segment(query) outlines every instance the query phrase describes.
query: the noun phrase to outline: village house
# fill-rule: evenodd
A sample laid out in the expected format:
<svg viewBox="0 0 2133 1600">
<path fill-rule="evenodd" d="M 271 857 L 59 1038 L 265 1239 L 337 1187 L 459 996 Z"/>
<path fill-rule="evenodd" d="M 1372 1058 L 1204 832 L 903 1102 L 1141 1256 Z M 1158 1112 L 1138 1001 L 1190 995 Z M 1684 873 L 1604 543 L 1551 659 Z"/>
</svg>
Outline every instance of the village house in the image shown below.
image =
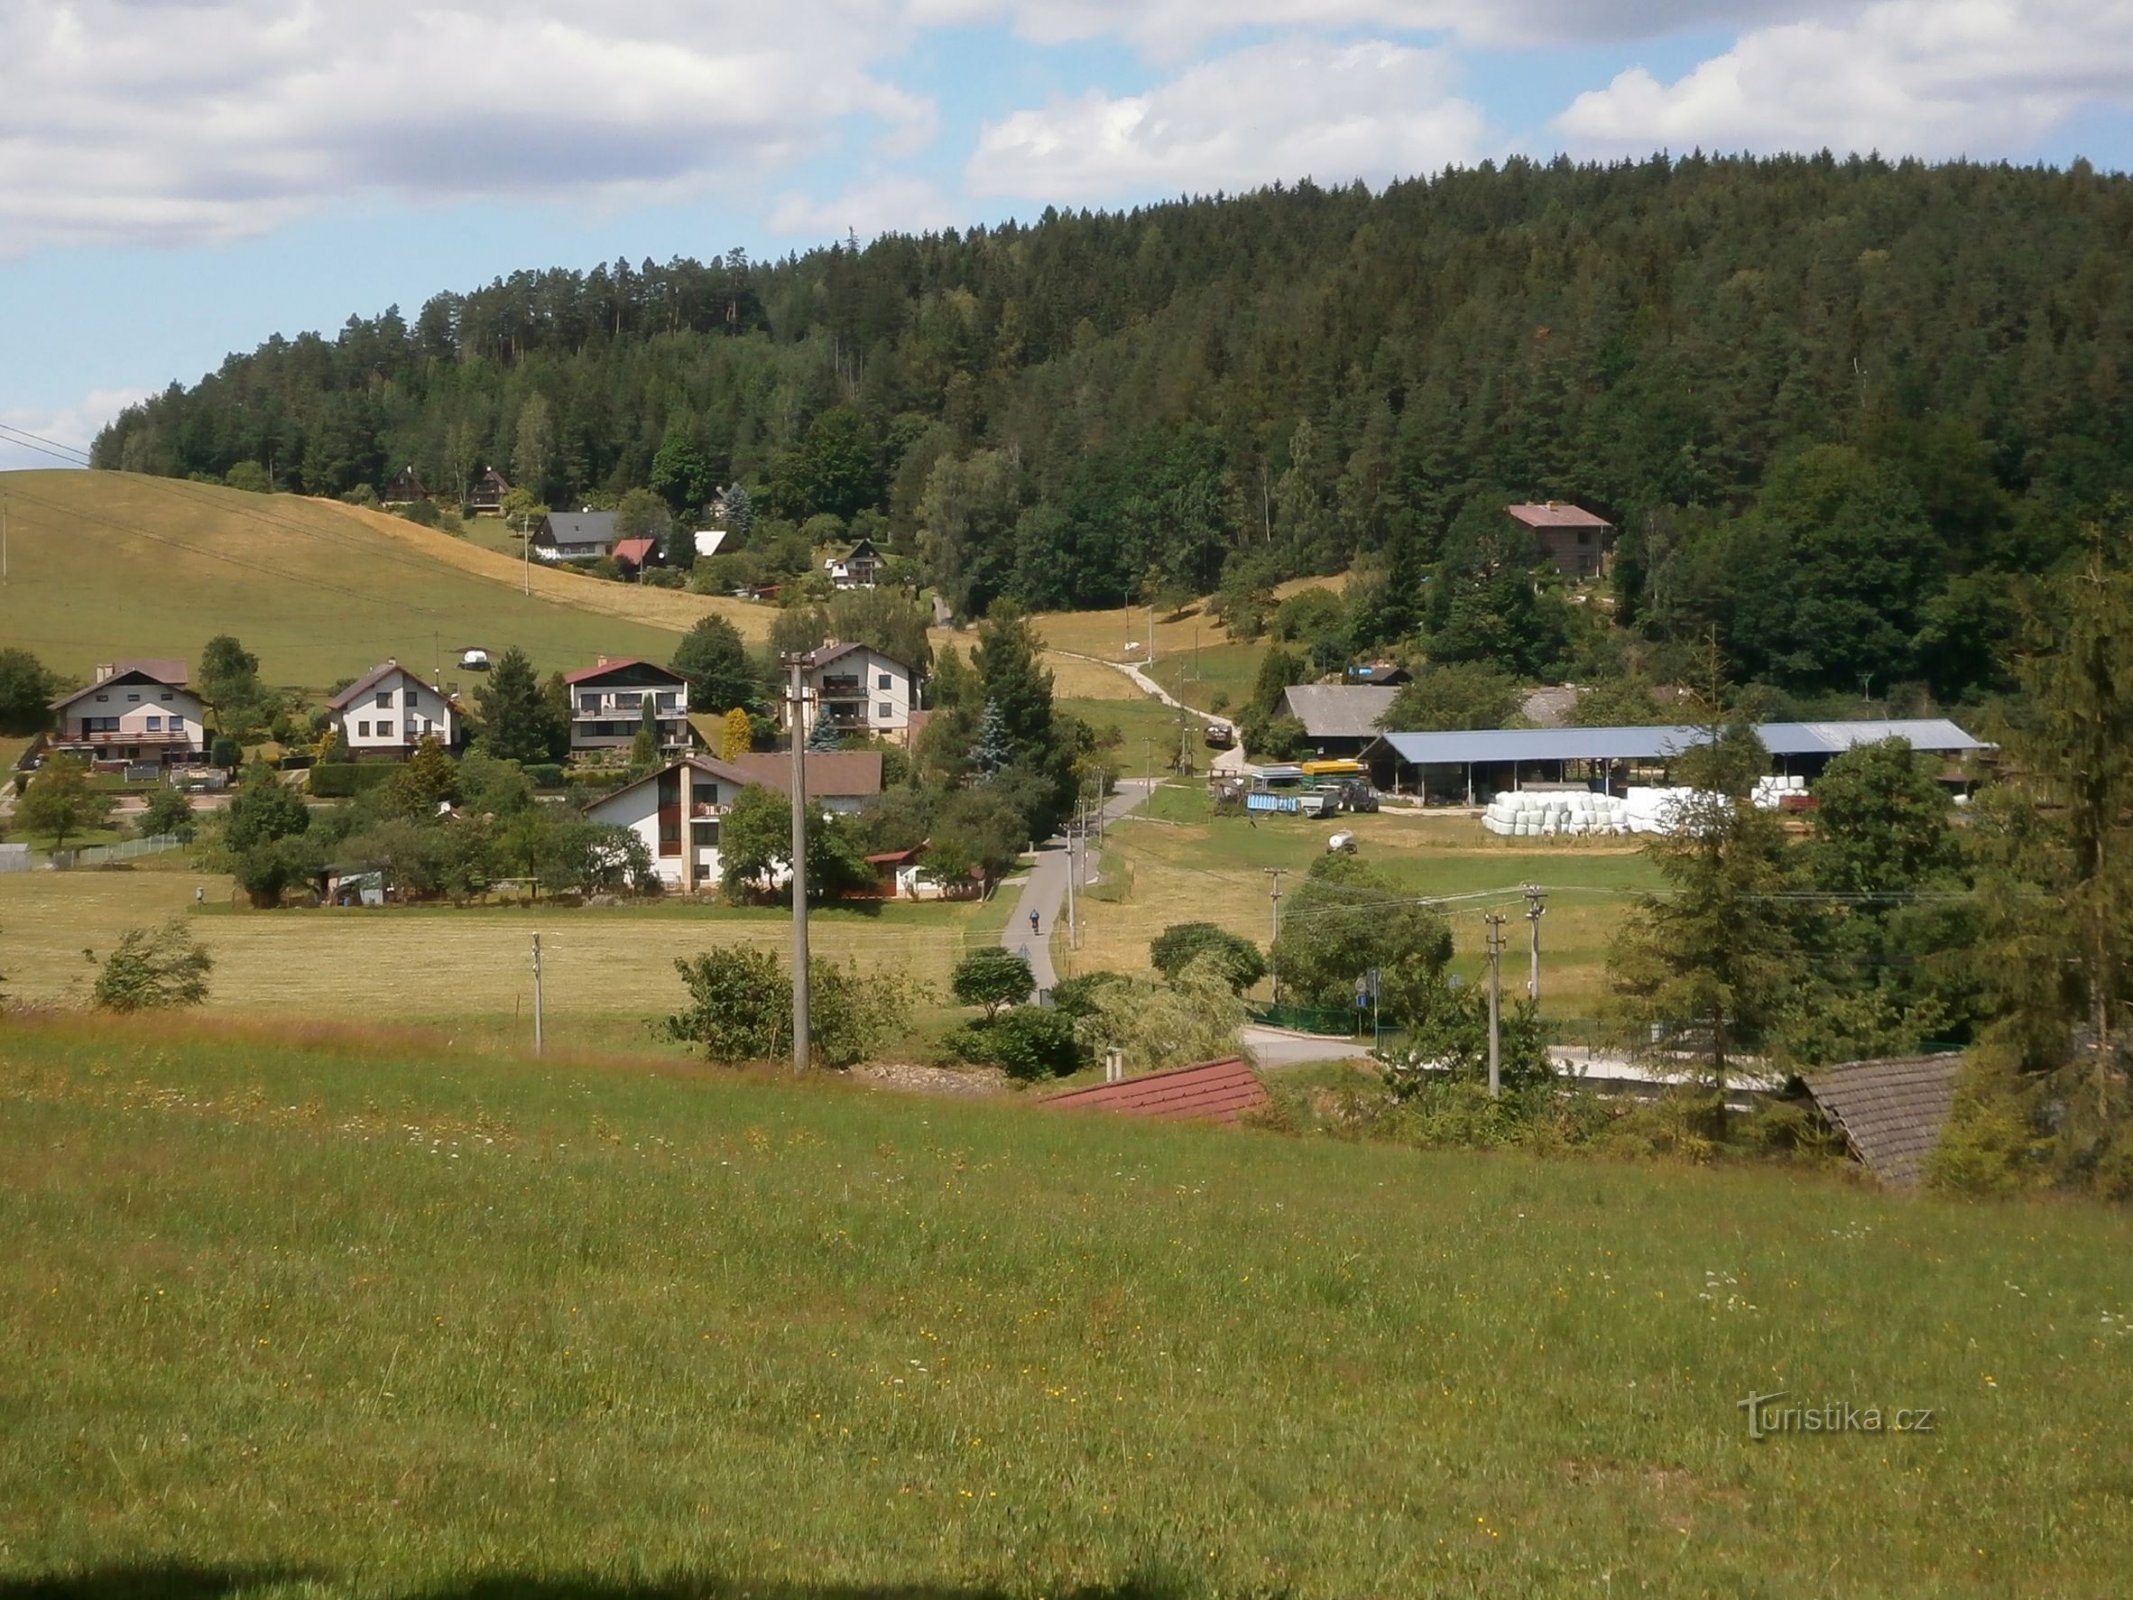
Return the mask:
<svg viewBox="0 0 2133 1600">
<path fill-rule="evenodd" d="M 431 498 L 431 492 L 414 466 L 410 464 L 402 468 L 386 486 L 380 498 L 386 505 L 405 505 Z"/>
<path fill-rule="evenodd" d="M 870 539 L 861 538 L 843 558 L 830 558 L 823 563 L 836 589 L 873 588 L 877 586 L 882 563 L 880 555 Z"/>
<path fill-rule="evenodd" d="M 504 499 L 512 487 L 504 475 L 492 466 L 485 466 L 468 490 L 464 503 L 468 511 L 477 514 L 501 514 Z"/>
<path fill-rule="evenodd" d="M 1283 693 L 1283 711 L 1303 725 L 1303 743 L 1319 756 L 1348 757 L 1359 754 L 1379 737 L 1381 720 L 1390 709 L 1399 691 L 1393 687 L 1370 684 L 1292 685 Z"/>
<path fill-rule="evenodd" d="M 649 536 L 617 540 L 611 555 L 626 577 L 634 577 L 650 563 L 657 548 L 657 541 Z"/>
<path fill-rule="evenodd" d="M 102 762 L 172 766 L 192 764 L 203 758 L 206 748 L 203 702 L 186 688 L 190 671 L 183 661 L 142 659 L 98 665 L 91 685 L 50 702 L 58 727 L 51 744 L 55 752 Z"/>
<path fill-rule="evenodd" d="M 342 745 L 353 759 L 407 759 L 426 738 L 435 737 L 449 750 L 462 743 L 463 727 L 456 705 L 440 690 L 390 658 L 328 700 Z"/>
<path fill-rule="evenodd" d="M 682 758 L 586 806 L 585 815 L 595 823 L 628 828 L 644 841 L 661 881 L 670 889 L 688 893 L 717 884 L 721 874 L 720 838 L 723 818 L 741 789 L 758 785 L 789 796 L 791 785 L 791 754 L 754 753 L 726 761 L 698 753 Z M 807 798 L 823 813 L 849 813 L 880 793 L 882 765 L 879 752 L 803 752 Z"/>
<path fill-rule="evenodd" d="M 687 716 L 687 680 L 671 669 L 636 658 L 613 660 L 603 657 L 596 666 L 564 675 L 572 704 L 570 745 L 573 755 L 629 748 L 642 724 L 646 700 L 652 701 L 660 749 L 668 753 L 688 748 L 694 740 Z"/>
<path fill-rule="evenodd" d="M 916 695 L 913 669 L 878 650 L 861 644 L 829 642 L 803 658 L 802 678 L 807 697 L 800 734 L 803 741 L 813 735 L 817 723 L 826 721 L 835 732 L 888 738 L 907 745 L 911 736 Z M 789 708 L 780 715 L 789 724 Z"/>
<path fill-rule="evenodd" d="M 1607 570 L 1615 538 L 1615 527 L 1604 519 L 1567 502 L 1551 501 L 1541 504 L 1515 504 L 1506 508 L 1509 515 L 1532 533 L 1539 553 L 1565 577 L 1577 581 L 1598 577 Z"/>
<path fill-rule="evenodd" d="M 531 537 L 534 558 L 552 562 L 598 559 L 607 555 L 617 539 L 617 514 L 613 512 L 584 510 L 579 512 L 550 512 L 539 521 Z"/>
</svg>

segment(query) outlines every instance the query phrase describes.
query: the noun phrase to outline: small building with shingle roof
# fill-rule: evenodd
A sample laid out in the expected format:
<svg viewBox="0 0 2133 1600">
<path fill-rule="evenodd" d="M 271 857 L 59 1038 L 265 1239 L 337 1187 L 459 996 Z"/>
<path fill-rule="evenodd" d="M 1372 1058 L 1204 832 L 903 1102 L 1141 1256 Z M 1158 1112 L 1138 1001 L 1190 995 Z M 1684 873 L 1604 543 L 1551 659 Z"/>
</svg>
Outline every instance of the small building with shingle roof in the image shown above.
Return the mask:
<svg viewBox="0 0 2133 1600">
<path fill-rule="evenodd" d="M 1915 1188 L 1921 1180 L 1925 1160 L 1938 1142 L 1952 1111 L 1962 1058 L 1958 1051 L 1924 1056 L 1850 1062 L 1806 1072 L 1799 1079 L 1816 1106 L 1843 1137 L 1849 1149 L 1878 1181 L 1891 1188 Z"/>
<path fill-rule="evenodd" d="M 1399 691 L 1395 687 L 1365 684 L 1294 685 L 1283 691 L 1283 710 L 1303 725 L 1305 743 L 1322 756 L 1355 756 L 1379 737 L 1381 720 L 1390 709 Z"/>
<path fill-rule="evenodd" d="M 1199 1064 L 1050 1095 L 1038 1103 L 1046 1109 L 1099 1110 L 1136 1116 L 1235 1124 L 1248 1113 L 1267 1104 L 1269 1097 L 1253 1068 L 1240 1056 Z"/>
</svg>

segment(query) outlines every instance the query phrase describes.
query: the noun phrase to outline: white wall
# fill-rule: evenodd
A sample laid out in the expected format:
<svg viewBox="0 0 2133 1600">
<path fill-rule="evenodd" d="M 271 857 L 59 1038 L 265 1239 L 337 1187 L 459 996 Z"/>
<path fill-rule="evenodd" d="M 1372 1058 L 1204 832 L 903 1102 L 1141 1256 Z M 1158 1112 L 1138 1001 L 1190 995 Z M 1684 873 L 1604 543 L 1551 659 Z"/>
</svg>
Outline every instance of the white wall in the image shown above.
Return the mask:
<svg viewBox="0 0 2133 1600">
<path fill-rule="evenodd" d="M 404 668 L 396 668 L 338 715 L 342 739 L 352 754 L 386 751 L 409 752 L 425 737 L 434 734 L 449 748 L 457 744 L 455 717 L 448 703 L 438 691 Z"/>
<path fill-rule="evenodd" d="M 129 741 L 163 741 L 174 732 L 182 733 L 195 747 L 205 747 L 203 703 L 187 690 L 150 683 L 104 684 L 66 709 L 61 730 L 62 740 L 124 745 Z M 116 729 L 99 725 L 92 736 L 91 724 L 107 724 L 115 719 Z M 183 721 L 179 729 L 172 719 Z"/>
<path fill-rule="evenodd" d="M 907 668 L 868 648 L 839 657 L 836 661 L 809 671 L 805 678 L 809 689 L 819 694 L 824 677 L 860 676 L 866 691 L 865 731 L 878 736 L 907 737 L 913 705 L 913 681 Z M 812 733 L 819 703 L 811 697 L 805 711 L 804 732 Z"/>
</svg>

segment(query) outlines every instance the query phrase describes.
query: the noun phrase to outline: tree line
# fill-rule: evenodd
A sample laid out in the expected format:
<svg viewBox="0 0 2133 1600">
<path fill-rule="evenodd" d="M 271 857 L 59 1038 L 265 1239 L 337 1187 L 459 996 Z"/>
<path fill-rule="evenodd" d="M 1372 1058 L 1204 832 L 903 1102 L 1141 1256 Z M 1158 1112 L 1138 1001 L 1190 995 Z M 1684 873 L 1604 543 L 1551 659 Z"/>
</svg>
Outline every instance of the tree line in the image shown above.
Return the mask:
<svg viewBox="0 0 2133 1600">
<path fill-rule="evenodd" d="M 1366 580 L 1333 648 L 1350 655 L 1401 643 L 1524 676 L 1676 673 L 1678 652 L 1716 637 L 1734 677 L 1807 697 L 1899 688 L 1950 701 L 1999 688 L 2013 583 L 2074 559 L 2081 520 L 2133 485 L 2133 291 L 2129 179 L 2092 172 L 1823 156 L 1759 160 L 1689 157 L 1600 166 L 1516 160 L 1368 190 L 1297 187 L 820 249 L 794 256 L 523 273 L 318 335 L 275 339 L 125 413 L 96 442 L 98 465 L 354 493 L 412 465 L 433 485 L 460 486 L 492 464 L 549 505 L 646 488 L 693 516 L 725 485 L 743 484 L 764 549 L 811 522 L 879 536 L 969 616 L 1007 598 L 1027 608 L 1109 605 L 1218 591 L 1243 616 L 1283 577 L 1361 566 Z M 1606 615 L 1537 582 L 1531 544 L 1502 522 L 1501 504 L 1527 497 L 1577 500 L 1623 530 Z"/>
</svg>

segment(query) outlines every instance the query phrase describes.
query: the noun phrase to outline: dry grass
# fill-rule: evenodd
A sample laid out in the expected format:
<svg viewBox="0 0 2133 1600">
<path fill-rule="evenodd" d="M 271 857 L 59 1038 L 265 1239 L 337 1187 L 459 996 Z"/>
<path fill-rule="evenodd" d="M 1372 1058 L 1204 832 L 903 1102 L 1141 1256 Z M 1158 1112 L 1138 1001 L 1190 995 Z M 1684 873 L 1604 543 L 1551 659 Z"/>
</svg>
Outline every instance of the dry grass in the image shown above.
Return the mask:
<svg viewBox="0 0 2133 1600">
<path fill-rule="evenodd" d="M 681 994 L 671 960 L 715 944 L 746 943 L 786 950 L 791 924 L 774 912 L 729 912 L 679 906 L 521 909 L 510 907 L 255 912 L 233 908 L 229 880 L 171 871 L 10 874 L 0 878 L 0 963 L 10 993 L 25 1002 L 70 1003 L 82 999 L 94 974 L 83 949 L 109 950 L 124 930 L 183 913 L 216 960 L 210 1008 L 219 1011 L 428 1024 L 531 1013 L 530 934 L 542 932 L 545 958 L 545 1005 L 552 1018 L 639 1019 L 671 1010 Z M 924 906 L 823 914 L 814 919 L 813 944 L 817 955 L 901 970 L 938 987 L 969 941 L 986 942 L 968 906 Z M 207 889 L 209 913 L 192 914 L 194 886 Z"/>
<path fill-rule="evenodd" d="M 1125 674 L 1111 667 L 1086 658 L 1064 654 L 1056 650 L 1047 650 L 1043 656 L 1043 664 L 1053 675 L 1055 695 L 1061 699 L 1117 701 L 1133 701 L 1148 698 Z"/>
</svg>

